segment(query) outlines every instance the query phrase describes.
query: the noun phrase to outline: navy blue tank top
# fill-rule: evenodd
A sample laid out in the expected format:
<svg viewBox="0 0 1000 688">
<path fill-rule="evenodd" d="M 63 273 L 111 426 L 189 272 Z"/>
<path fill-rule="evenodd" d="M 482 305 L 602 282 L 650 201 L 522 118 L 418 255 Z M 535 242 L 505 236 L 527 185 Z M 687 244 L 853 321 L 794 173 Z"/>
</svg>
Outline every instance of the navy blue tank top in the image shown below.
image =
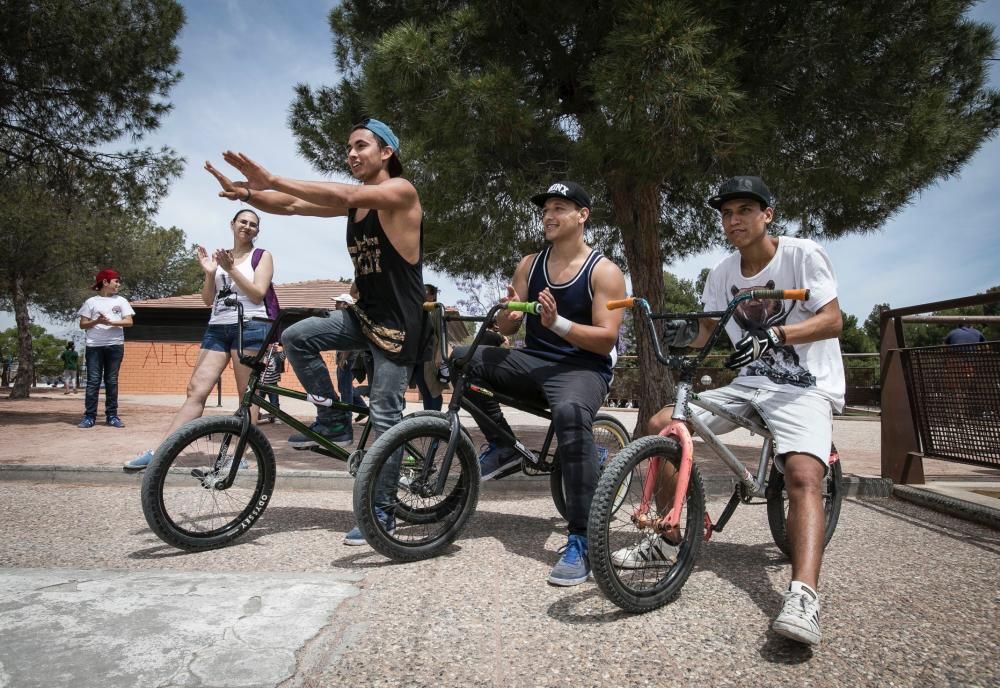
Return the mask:
<svg viewBox="0 0 1000 688">
<path fill-rule="evenodd" d="M 416 362 L 423 346 L 425 314 L 422 308 L 424 297 L 422 270 L 423 230 L 421 222 L 419 260 L 415 265 L 411 264 L 397 252 L 385 233 L 376 210 L 370 209 L 362 220 L 355 221 L 356 209 L 349 209 L 346 235 L 348 250 L 355 267 L 355 280 L 359 293 L 358 303 L 348 308 L 357 319 L 365 335 L 397 364 L 411 364 Z"/>
<path fill-rule="evenodd" d="M 527 300 L 536 302 L 541 291 L 547 287 L 556 300 L 559 315 L 571 321 L 585 325 L 592 325 L 593 294 L 591 284 L 591 275 L 594 267 L 604 256 L 594 249 L 575 276 L 564 284 L 554 284 L 548 277 L 547 264 L 551 247 L 547 247 L 536 256 L 529 271 Z M 525 350 L 538 357 L 555 362 L 564 362 L 598 372 L 610 384 L 612 377 L 613 360 L 610 354 L 602 355 L 578 348 L 542 325 L 539 317 L 526 317 Z"/>
</svg>

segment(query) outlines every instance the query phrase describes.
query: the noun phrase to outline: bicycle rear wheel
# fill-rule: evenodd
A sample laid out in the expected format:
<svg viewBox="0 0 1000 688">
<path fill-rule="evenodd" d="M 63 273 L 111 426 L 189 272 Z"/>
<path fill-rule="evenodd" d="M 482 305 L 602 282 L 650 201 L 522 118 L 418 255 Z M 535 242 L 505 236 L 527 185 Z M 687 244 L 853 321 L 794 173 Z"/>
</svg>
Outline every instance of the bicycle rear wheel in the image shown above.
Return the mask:
<svg viewBox="0 0 1000 688">
<path fill-rule="evenodd" d="M 607 414 L 599 414 L 594 418 L 592 430 L 595 444 L 598 448 L 599 470 L 603 470 L 631 440 L 630 434 L 623 424 L 616 418 Z M 568 519 L 561 463 L 558 459 L 550 475 L 550 488 L 554 503 L 558 512 L 564 519 Z"/>
<path fill-rule="evenodd" d="M 451 427 L 445 418 L 424 416 L 408 418 L 381 435 L 366 453 L 359 469 L 354 488 L 354 510 L 358 526 L 368 542 L 375 550 L 396 561 L 414 561 L 434 556 L 454 541 L 475 509 L 479 492 L 479 467 L 474 447 L 466 435 L 461 434 L 455 454 L 446 470 L 443 462 Z M 430 469 L 425 477 L 420 476 L 403 490 L 399 487 L 400 465 L 407 452 L 414 452 L 422 463 L 425 456 L 430 456 Z M 379 496 L 378 483 L 384 471 L 386 484 L 394 485 L 390 495 Z M 439 492 L 433 489 L 443 478 L 444 489 Z M 425 516 L 412 519 L 415 514 Z"/>
<path fill-rule="evenodd" d="M 679 541 L 668 560 L 647 556 L 651 546 L 660 547 L 660 537 L 648 526 L 639 526 L 639 518 L 642 514 L 642 493 L 647 480 L 657 480 L 654 459 L 665 460 L 679 467 L 680 451 L 676 440 L 655 436 L 637 439 L 622 450 L 602 474 L 592 505 L 588 527 L 589 553 L 594 577 L 604 594 L 616 605 L 628 612 L 641 613 L 656 609 L 675 599 L 692 571 L 703 539 L 705 506 L 703 485 L 697 466 L 693 465 L 679 523 Z M 662 518 L 669 510 L 669 504 L 658 505 L 651 497 L 646 518 Z"/>
<path fill-rule="evenodd" d="M 157 450 L 144 475 L 141 491 L 142 509 L 148 524 L 161 540 L 176 547 L 191 551 L 214 549 L 230 543 L 245 533 L 263 513 L 270 500 L 275 480 L 275 460 L 269 441 L 257 427 L 250 426 L 246 444 L 233 484 L 226 488 L 223 483 L 229 472 L 241 431 L 241 420 L 236 417 L 208 417 L 191 421 L 169 436 Z"/>
<path fill-rule="evenodd" d="M 787 532 L 787 523 L 788 501 L 783 474 L 778 470 L 776 465 L 772 463 L 766 491 L 768 522 L 774 542 L 787 557 L 791 556 Z M 824 548 L 828 545 L 833 536 L 838 522 L 844 495 L 843 480 L 841 463 L 838 456 L 836 460 L 831 462 L 822 485 L 822 492 L 824 516 Z"/>
</svg>

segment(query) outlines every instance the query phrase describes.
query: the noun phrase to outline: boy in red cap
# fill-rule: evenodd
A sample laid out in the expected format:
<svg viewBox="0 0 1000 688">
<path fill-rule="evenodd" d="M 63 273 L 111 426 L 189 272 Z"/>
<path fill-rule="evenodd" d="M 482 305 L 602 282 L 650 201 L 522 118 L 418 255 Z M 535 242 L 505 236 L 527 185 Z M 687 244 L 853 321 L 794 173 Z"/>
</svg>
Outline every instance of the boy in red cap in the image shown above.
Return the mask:
<svg viewBox="0 0 1000 688">
<path fill-rule="evenodd" d="M 104 269 L 97 274 L 92 289 L 99 294 L 86 300 L 78 313 L 80 317 L 80 328 L 86 332 L 86 346 L 85 357 L 87 372 L 84 416 L 79 424 L 79 428 L 92 428 L 96 422 L 98 398 L 102 379 L 105 386 L 105 400 L 106 425 L 122 429 L 124 425 L 118 415 L 118 375 L 124 353 L 124 327 L 132 327 L 134 311 L 127 300 L 117 294 L 120 287 L 120 274 L 112 269 Z"/>
</svg>

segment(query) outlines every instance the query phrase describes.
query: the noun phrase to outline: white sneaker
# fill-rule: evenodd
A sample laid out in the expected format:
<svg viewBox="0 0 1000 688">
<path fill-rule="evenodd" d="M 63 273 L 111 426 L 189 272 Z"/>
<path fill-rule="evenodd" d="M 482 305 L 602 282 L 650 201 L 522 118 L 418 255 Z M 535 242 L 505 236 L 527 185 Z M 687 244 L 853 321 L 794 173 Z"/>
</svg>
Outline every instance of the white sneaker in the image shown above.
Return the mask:
<svg viewBox="0 0 1000 688">
<path fill-rule="evenodd" d="M 815 645 L 820 641 L 821 635 L 819 621 L 819 613 L 820 605 L 816 591 L 801 583 L 793 581 L 787 591 L 783 593 L 784 601 L 782 609 L 772 624 L 772 629 L 778 634 L 801 643 L 809 645 Z"/>
<path fill-rule="evenodd" d="M 645 536 L 641 543 L 635 546 L 622 548 L 612 554 L 612 563 L 619 568 L 630 569 L 638 569 L 650 567 L 668 567 L 673 565 L 677 558 L 679 547 L 671 544 L 658 535 Z"/>
</svg>

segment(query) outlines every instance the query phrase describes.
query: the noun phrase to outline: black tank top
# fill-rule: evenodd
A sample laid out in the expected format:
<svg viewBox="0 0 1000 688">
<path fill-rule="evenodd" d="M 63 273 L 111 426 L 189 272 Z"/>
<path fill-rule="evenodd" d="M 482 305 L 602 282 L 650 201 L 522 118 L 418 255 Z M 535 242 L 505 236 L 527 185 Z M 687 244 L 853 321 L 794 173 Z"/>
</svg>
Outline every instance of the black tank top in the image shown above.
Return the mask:
<svg viewBox="0 0 1000 688">
<path fill-rule="evenodd" d="M 421 222 L 419 259 L 416 265 L 411 264 L 397 252 L 382 228 L 377 211 L 371 208 L 360 222 L 355 221 L 356 209 L 349 209 L 346 235 L 348 250 L 355 267 L 355 280 L 359 293 L 359 301 L 349 309 L 357 319 L 366 336 L 397 364 L 413 364 L 418 358 L 424 333 L 425 314 L 422 308 L 424 294 L 422 270 L 423 229 Z"/>
<path fill-rule="evenodd" d="M 591 275 L 594 267 L 604 256 L 594 249 L 575 276 L 563 284 L 553 284 L 548 278 L 547 263 L 551 246 L 535 256 L 528 279 L 528 301 L 537 301 L 539 293 L 548 287 L 556 301 L 559 315 L 571 321 L 585 325 L 592 325 L 592 315 L 593 297 L 591 285 Z M 555 362 L 566 362 L 600 373 L 609 384 L 612 378 L 613 360 L 611 354 L 602 355 L 578 348 L 542 325 L 540 318 L 532 316 L 526 319 L 525 350 L 537 356 Z"/>
</svg>

